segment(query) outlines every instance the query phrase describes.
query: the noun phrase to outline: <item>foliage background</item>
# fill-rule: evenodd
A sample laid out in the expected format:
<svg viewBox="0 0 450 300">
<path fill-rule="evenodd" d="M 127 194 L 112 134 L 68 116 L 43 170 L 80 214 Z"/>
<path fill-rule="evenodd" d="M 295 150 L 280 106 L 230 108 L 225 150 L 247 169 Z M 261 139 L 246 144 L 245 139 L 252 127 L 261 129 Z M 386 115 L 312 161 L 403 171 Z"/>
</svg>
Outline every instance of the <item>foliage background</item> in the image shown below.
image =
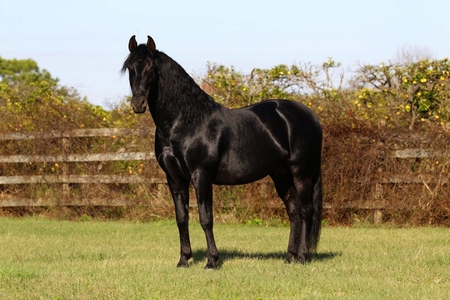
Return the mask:
<svg viewBox="0 0 450 300">
<path fill-rule="evenodd" d="M 320 117 L 324 131 L 323 166 L 325 198 L 325 220 L 332 224 L 353 223 L 357 221 L 371 221 L 373 208 L 382 207 L 384 221 L 399 224 L 431 224 L 450 225 L 450 201 L 448 185 L 449 158 L 444 155 L 434 157 L 398 159 L 390 155 L 394 149 L 427 149 L 446 150 L 450 141 L 450 68 L 448 60 L 414 59 L 396 63 L 381 63 L 377 65 L 361 65 L 354 71 L 347 70 L 331 58 L 322 64 L 303 63 L 275 66 L 269 69 L 253 69 L 248 75 L 231 67 L 208 63 L 206 72 L 196 78 L 201 87 L 219 102 L 230 108 L 237 108 L 271 98 L 286 98 L 306 104 Z M 7 60 L 0 58 L 0 133 L 62 131 L 80 128 L 125 128 L 148 129 L 153 126 L 149 115 L 137 116 L 132 113 L 126 98 L 107 109 L 92 105 L 75 90 L 63 86 L 45 70 L 41 70 L 33 60 Z M 274 218 L 286 218 L 281 202 L 268 181 L 251 185 L 232 187 L 215 187 L 217 218 L 225 220 L 250 221 Z M 138 213 L 147 218 L 153 216 L 164 217 L 172 215 L 172 206 L 168 191 L 152 185 L 128 185 L 100 185 L 72 186 L 76 197 L 121 197 L 125 194 L 141 204 L 140 199 L 145 199 L 146 212 Z M 79 138 L 71 142 L 72 152 L 110 151 L 151 151 L 152 137 L 138 140 L 134 137 L 106 137 L 102 138 Z M 97 163 L 71 164 L 71 171 L 80 174 L 135 174 L 150 178 L 164 176 L 154 162 L 124 162 L 103 164 Z M 10 155 L 24 153 L 57 153 L 61 147 L 56 140 L 44 139 L 35 141 L 1 142 L 0 155 Z M 0 165 L 0 175 L 56 174 L 60 171 L 57 164 L 4 164 Z M 31 193 L 33 197 L 61 197 L 52 186 L 40 187 L 4 186 L 0 187 L 2 194 L 26 195 Z M 115 210 L 113 215 L 123 217 L 127 210 Z M 402 180 L 390 180 L 401 176 Z"/>
</svg>

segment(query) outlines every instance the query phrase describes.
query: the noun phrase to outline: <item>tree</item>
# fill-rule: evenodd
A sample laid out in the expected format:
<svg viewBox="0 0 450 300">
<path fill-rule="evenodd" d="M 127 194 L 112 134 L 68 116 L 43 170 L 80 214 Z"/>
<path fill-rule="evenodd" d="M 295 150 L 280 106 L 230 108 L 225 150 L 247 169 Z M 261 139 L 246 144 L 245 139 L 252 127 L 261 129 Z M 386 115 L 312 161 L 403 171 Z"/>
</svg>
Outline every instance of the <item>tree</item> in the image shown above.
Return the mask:
<svg viewBox="0 0 450 300">
<path fill-rule="evenodd" d="M 109 115 L 102 107 L 92 105 L 75 90 L 58 84 L 59 80 L 51 76 L 50 72 L 40 69 L 37 63 L 31 59 L 21 60 L 14 59 L 10 60 L 0 58 L 0 117 L 1 121 L 0 126 L 0 132 L 17 131 L 51 130 L 58 129 L 62 130 L 89 127 L 104 127 L 108 125 Z"/>
<path fill-rule="evenodd" d="M 37 63 L 31 59 L 20 60 L 14 59 L 10 60 L 4 59 L 0 56 L 0 78 L 3 83 L 13 84 L 19 82 L 27 84 L 30 84 L 35 82 L 44 81 L 48 82 L 51 86 L 56 86 L 60 80 L 57 78 L 52 78 L 50 73 L 46 70 L 40 70 Z"/>
<path fill-rule="evenodd" d="M 402 47 L 397 50 L 397 54 L 395 58 L 394 57 L 394 62 L 398 64 L 410 64 L 418 62 L 424 60 L 434 60 L 435 58 L 432 52 L 426 47 L 421 47 L 417 45 L 404 44 Z"/>
</svg>

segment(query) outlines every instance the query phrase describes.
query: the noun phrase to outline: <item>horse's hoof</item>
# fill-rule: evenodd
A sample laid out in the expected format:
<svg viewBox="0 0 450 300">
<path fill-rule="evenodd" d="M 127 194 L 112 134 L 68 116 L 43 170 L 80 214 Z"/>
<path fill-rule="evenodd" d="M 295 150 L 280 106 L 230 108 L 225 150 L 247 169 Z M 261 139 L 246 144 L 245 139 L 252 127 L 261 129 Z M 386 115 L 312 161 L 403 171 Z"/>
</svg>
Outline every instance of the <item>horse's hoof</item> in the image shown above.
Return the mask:
<svg viewBox="0 0 450 300">
<path fill-rule="evenodd" d="M 208 263 L 205 267 L 205 270 L 213 270 L 217 269 L 217 267 L 209 264 Z"/>
<path fill-rule="evenodd" d="M 218 267 L 218 257 L 213 257 L 215 258 L 208 258 L 208 261 L 206 267 L 205 265 L 205 269 L 210 270 L 217 269 Z"/>
<path fill-rule="evenodd" d="M 307 261 L 307 254 L 303 255 L 299 255 L 296 260 L 299 263 L 303 265 L 305 265 Z"/>
<path fill-rule="evenodd" d="M 180 260 L 178 264 L 177 263 L 177 268 L 188 268 L 189 266 L 189 264 L 187 260 Z"/>
<path fill-rule="evenodd" d="M 291 254 L 293 253 L 288 253 L 286 257 L 286 263 L 290 264 L 291 263 L 292 263 L 296 261 L 295 255 Z"/>
</svg>

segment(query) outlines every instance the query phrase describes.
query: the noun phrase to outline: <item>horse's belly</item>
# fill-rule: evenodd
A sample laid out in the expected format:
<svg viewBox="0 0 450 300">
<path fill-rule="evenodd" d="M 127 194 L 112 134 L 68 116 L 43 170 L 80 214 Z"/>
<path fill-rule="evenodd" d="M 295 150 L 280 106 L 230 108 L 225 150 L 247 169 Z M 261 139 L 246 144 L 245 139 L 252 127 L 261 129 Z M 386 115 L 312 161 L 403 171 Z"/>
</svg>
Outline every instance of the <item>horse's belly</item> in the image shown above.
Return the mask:
<svg viewBox="0 0 450 300">
<path fill-rule="evenodd" d="M 270 174 L 267 173 L 259 174 L 245 174 L 245 176 L 237 176 L 234 174 L 228 174 L 224 173 L 222 174 L 218 174 L 213 182 L 214 184 L 219 185 L 237 185 L 250 183 L 261 179 Z"/>
<path fill-rule="evenodd" d="M 213 183 L 220 185 L 229 185 L 244 184 L 256 181 L 265 177 L 270 174 L 280 165 L 281 161 L 277 156 L 266 156 L 266 159 L 254 157 L 246 160 L 236 159 L 230 159 L 220 164 L 219 168 Z"/>
</svg>

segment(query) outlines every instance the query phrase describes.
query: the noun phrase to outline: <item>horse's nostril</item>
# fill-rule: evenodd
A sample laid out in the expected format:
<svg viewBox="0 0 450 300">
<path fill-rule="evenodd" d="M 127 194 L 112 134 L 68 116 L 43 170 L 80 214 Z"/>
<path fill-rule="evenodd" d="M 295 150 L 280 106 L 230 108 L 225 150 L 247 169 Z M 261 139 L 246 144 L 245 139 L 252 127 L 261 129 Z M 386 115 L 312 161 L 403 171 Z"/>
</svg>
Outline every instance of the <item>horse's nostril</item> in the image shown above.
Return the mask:
<svg viewBox="0 0 450 300">
<path fill-rule="evenodd" d="M 144 97 L 133 97 L 131 101 L 131 105 L 133 109 L 137 109 L 146 108 L 147 104 L 146 102 L 146 98 Z"/>
</svg>

